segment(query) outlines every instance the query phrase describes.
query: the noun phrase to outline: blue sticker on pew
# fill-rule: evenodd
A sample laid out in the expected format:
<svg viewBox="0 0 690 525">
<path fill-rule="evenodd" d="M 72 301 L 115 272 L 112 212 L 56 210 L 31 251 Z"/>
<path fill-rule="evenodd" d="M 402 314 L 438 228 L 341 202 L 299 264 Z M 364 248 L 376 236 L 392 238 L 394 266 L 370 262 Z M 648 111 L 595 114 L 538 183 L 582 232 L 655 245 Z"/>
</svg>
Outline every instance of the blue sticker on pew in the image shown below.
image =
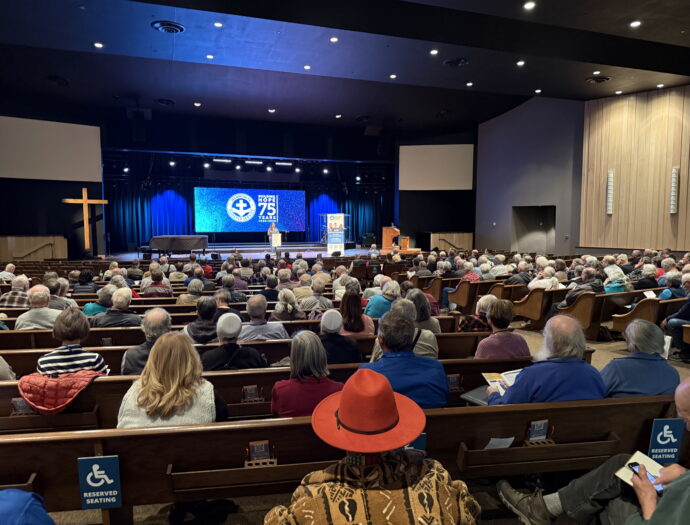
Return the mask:
<svg viewBox="0 0 690 525">
<path fill-rule="evenodd" d="M 81 509 L 89 509 L 117 508 L 122 506 L 119 466 L 119 456 L 107 456 L 85 457 L 78 458 L 78 470 L 80 490 Z"/>
<path fill-rule="evenodd" d="M 671 419 L 655 419 L 653 424 L 648 455 L 649 457 L 662 464 L 674 463 L 678 462 L 685 426 L 684 420 L 676 417 Z"/>
</svg>

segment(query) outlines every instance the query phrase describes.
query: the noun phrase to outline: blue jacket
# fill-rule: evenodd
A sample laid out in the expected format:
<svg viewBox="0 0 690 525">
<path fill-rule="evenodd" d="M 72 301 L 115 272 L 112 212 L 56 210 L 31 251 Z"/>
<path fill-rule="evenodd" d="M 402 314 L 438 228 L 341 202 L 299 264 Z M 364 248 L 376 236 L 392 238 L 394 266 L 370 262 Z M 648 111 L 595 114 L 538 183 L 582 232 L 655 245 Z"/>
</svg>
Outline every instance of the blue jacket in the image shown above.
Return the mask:
<svg viewBox="0 0 690 525">
<path fill-rule="evenodd" d="M 547 360 L 538 362 L 524 369 L 517 376 L 514 384 L 508 388 L 503 396 L 497 393 L 492 393 L 488 398 L 488 405 L 568 401 L 605 398 L 605 385 L 597 369 L 583 360 L 575 358 L 562 359 L 558 358 L 552 358 Z"/>
<path fill-rule="evenodd" d="M 606 388 L 606 397 L 643 396 L 673 394 L 680 380 L 678 371 L 672 366 L 658 353 L 651 354 L 636 352 L 626 357 L 613 359 L 600 372 Z"/>
<path fill-rule="evenodd" d="M 392 301 L 389 300 L 381 295 L 373 295 L 369 300 L 365 308 L 364 313 L 372 318 L 380 318 L 391 309 L 392 305 Z"/>
<path fill-rule="evenodd" d="M 687 297 L 687 293 L 683 287 L 670 287 L 661 291 L 658 295 L 659 300 L 665 300 L 681 298 Z"/>
<path fill-rule="evenodd" d="M 0 520 L 3 525 L 54 525 L 54 521 L 48 515 L 43 505 L 43 501 L 41 497 L 34 493 L 24 491 L 15 489 L 8 489 L 0 491 Z"/>
<path fill-rule="evenodd" d="M 667 319 L 673 319 L 675 318 L 685 320 L 690 320 L 690 298 L 684 302 L 682 307 L 674 314 L 667 317 Z"/>
<path fill-rule="evenodd" d="M 436 359 L 416 355 L 411 351 L 402 351 L 400 352 L 385 352 L 380 360 L 359 366 L 362 368 L 368 368 L 384 375 L 389 381 L 394 391 L 410 398 L 423 408 L 440 408 L 446 406 L 449 389 L 446 375 L 442 364 Z"/>
<path fill-rule="evenodd" d="M 604 293 L 608 294 L 611 293 L 618 293 L 626 291 L 624 283 L 620 280 L 616 280 L 609 283 L 604 286 Z"/>
</svg>

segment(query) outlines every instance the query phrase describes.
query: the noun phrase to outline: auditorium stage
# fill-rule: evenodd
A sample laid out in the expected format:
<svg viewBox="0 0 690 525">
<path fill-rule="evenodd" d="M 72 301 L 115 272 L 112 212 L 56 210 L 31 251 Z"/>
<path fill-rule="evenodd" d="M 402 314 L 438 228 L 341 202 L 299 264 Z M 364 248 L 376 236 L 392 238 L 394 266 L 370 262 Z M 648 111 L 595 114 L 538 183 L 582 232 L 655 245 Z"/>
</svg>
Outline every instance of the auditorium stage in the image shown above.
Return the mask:
<svg viewBox="0 0 690 525">
<path fill-rule="evenodd" d="M 213 253 L 219 254 L 222 260 L 236 249 L 241 253 L 243 257 L 250 257 L 254 259 L 263 258 L 268 253 L 272 253 L 268 244 L 264 243 L 209 243 L 206 255 L 208 258 Z M 307 258 L 324 257 L 329 255 L 325 245 L 317 243 L 308 243 L 301 242 L 297 243 L 285 243 L 279 249 L 280 253 L 289 252 L 293 259 L 296 253 L 300 253 Z M 107 259 L 120 260 L 130 260 L 136 258 L 143 258 L 144 254 L 148 250 L 141 250 L 137 252 L 119 252 L 108 255 Z M 344 255 L 367 254 L 368 248 L 345 249 Z M 185 254 L 176 254 L 172 256 L 176 259 L 185 258 Z M 156 259 L 158 255 L 158 250 L 153 250 L 153 255 Z M 201 255 L 200 250 L 194 250 Z"/>
</svg>

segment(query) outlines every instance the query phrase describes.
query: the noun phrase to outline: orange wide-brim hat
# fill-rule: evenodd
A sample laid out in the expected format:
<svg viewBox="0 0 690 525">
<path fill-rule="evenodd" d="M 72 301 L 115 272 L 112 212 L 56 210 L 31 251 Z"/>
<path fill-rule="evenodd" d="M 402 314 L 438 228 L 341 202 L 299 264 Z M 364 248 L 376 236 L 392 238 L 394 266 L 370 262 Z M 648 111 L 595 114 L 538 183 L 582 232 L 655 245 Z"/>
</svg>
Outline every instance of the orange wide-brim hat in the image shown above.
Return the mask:
<svg viewBox="0 0 690 525">
<path fill-rule="evenodd" d="M 312 415 L 312 426 L 315 432 L 323 441 L 332 446 L 347 451 L 359 453 L 375 453 L 395 450 L 411 443 L 422 433 L 426 423 L 426 418 L 422 409 L 410 398 L 394 392 L 387 378 L 381 374 L 369 369 L 360 369 L 348 379 L 342 391 L 333 394 L 319 402 Z"/>
</svg>

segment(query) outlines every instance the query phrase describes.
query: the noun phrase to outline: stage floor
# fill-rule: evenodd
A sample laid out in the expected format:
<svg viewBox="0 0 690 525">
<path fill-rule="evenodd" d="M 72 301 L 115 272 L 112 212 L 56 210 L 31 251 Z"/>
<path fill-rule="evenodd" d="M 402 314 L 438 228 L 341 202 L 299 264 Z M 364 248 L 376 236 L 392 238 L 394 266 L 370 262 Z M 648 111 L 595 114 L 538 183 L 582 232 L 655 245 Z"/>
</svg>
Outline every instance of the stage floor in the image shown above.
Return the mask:
<svg viewBox="0 0 690 525">
<path fill-rule="evenodd" d="M 236 249 L 241 253 L 243 257 L 250 257 L 253 259 L 263 258 L 268 253 L 272 253 L 269 246 L 264 243 L 217 243 L 211 244 L 206 252 L 207 258 L 212 253 L 218 253 L 223 260 Z M 324 257 L 329 255 L 325 245 L 314 243 L 284 243 L 279 250 L 282 253 L 288 251 L 293 259 L 297 253 L 301 253 L 304 257 L 309 258 Z M 121 260 L 129 260 L 143 257 L 143 252 L 118 252 L 110 255 L 106 259 Z M 344 251 L 344 255 L 352 256 L 358 253 L 365 255 L 368 251 L 368 248 L 358 248 Z M 176 259 L 185 259 L 185 254 L 176 254 L 172 257 Z M 154 258 L 157 258 L 157 251 L 154 251 Z"/>
</svg>

